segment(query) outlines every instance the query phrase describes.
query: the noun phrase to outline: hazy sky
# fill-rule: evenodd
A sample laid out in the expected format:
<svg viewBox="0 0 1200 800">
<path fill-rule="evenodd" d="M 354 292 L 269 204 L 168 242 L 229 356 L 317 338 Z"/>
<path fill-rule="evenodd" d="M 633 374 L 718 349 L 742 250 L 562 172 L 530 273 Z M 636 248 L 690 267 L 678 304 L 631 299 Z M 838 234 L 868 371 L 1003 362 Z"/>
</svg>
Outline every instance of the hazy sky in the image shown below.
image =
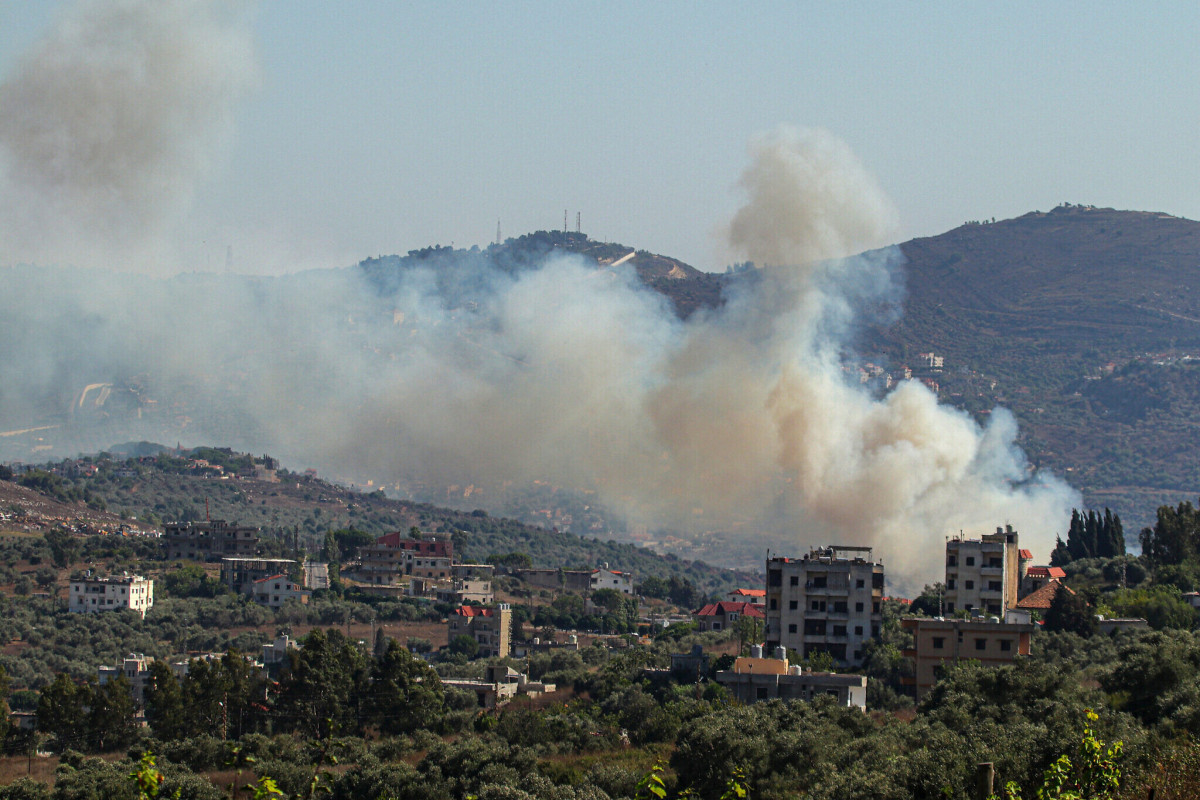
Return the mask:
<svg viewBox="0 0 1200 800">
<path fill-rule="evenodd" d="M 781 124 L 824 127 L 845 140 L 877 178 L 899 211 L 903 238 L 936 234 L 969 219 L 1013 216 L 1067 201 L 1200 217 L 1200 4 L 1163 2 L 1141 7 L 1111 3 L 801 3 L 746 5 L 723 3 L 339 3 L 267 0 L 240 11 L 252 29 L 259 74 L 235 106 L 231 140 L 197 186 L 195 201 L 177 235 L 182 269 L 223 269 L 229 245 L 238 271 L 261 272 L 343 264 L 432 244 L 487 245 L 499 219 L 505 236 L 561 225 L 567 208 L 573 229 L 577 210 L 586 233 L 682 258 L 703 269 L 720 270 L 732 259 L 719 234 L 743 199 L 736 185 L 752 138 Z M 0 79 L 6 78 L 70 3 L 0 2 Z"/>
</svg>

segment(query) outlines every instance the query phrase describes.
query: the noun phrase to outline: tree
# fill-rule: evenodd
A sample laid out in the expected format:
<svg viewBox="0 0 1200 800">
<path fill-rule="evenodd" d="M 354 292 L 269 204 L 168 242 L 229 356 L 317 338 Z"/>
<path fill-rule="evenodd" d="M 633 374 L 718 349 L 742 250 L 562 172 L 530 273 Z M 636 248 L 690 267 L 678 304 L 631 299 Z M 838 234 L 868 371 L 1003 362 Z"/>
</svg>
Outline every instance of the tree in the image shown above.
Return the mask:
<svg viewBox="0 0 1200 800">
<path fill-rule="evenodd" d="M 463 655 L 469 660 L 474 659 L 478 654 L 479 646 L 477 641 L 471 636 L 465 634 L 461 634 L 450 641 L 448 647 L 449 652 L 454 655 Z"/>
<path fill-rule="evenodd" d="M 363 720 L 362 703 L 368 675 L 366 658 L 352 642 L 334 628 L 324 632 L 315 629 L 306 637 L 300 651 L 289 651 L 289 664 L 281 678 L 277 710 L 285 718 L 290 719 L 294 729 L 311 738 L 326 739 L 339 731 L 359 731 Z"/>
<path fill-rule="evenodd" d="M 1093 635 L 1098 629 L 1097 622 L 1084 597 L 1071 591 L 1066 585 L 1061 585 L 1045 615 L 1044 624 L 1047 630 L 1074 632 L 1083 636 Z"/>
<path fill-rule="evenodd" d="M 91 749 L 98 752 L 106 752 L 127 748 L 137 737 L 137 725 L 134 719 L 135 707 L 130 682 L 122 675 L 102 685 L 88 684 L 87 734 Z"/>
<path fill-rule="evenodd" d="M 424 662 L 414 657 L 394 640 L 390 640 L 371 671 L 369 717 L 384 734 L 393 735 L 409 733 L 420 728 L 428 727 L 444 707 L 444 694 L 441 682 L 436 673 Z"/>
<path fill-rule="evenodd" d="M 170 741 L 184 738 L 191 734 L 187 723 L 190 715 L 185 702 L 184 691 L 170 668 L 165 662 L 156 660 L 150 664 L 150 675 L 147 681 L 144 694 L 144 708 L 147 722 L 155 736 L 161 739 Z"/>
<path fill-rule="evenodd" d="M 43 689 L 38 700 L 37 715 L 37 729 L 53 737 L 54 742 L 53 746 L 60 752 L 70 747 L 81 747 L 85 744 L 79 722 L 85 718 L 84 711 L 85 703 L 84 690 L 78 686 L 65 675 L 60 673 L 49 686 Z"/>
<path fill-rule="evenodd" d="M 78 558 L 80 549 L 79 542 L 67 531 L 60 529 L 45 532 L 44 537 L 50 549 L 52 560 L 55 566 L 61 569 L 65 569 Z"/>
</svg>

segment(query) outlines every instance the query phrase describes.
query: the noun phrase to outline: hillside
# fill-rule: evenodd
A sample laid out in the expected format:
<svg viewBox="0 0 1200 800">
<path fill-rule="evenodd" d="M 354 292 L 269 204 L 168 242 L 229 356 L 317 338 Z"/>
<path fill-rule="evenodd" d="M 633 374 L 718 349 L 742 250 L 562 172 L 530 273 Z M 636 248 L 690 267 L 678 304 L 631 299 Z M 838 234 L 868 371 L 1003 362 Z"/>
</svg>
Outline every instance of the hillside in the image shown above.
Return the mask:
<svg viewBox="0 0 1200 800">
<path fill-rule="evenodd" d="M 900 320 L 890 328 L 873 330 L 863 345 L 866 352 L 879 352 L 891 366 L 908 365 L 919 370 L 918 353 L 933 352 L 945 358 L 944 369 L 927 373 L 939 383 L 943 399 L 982 417 L 996 404 L 1012 409 L 1021 423 L 1021 443 L 1035 465 L 1051 468 L 1083 492 L 1087 505 L 1110 505 L 1127 519 L 1130 532 L 1151 521 L 1157 505 L 1187 498 L 1200 490 L 1200 470 L 1191 455 L 1200 444 L 1198 392 L 1200 376 L 1191 359 L 1200 355 L 1200 223 L 1159 214 L 1063 205 L 1047 213 L 1036 212 L 996 223 L 968 224 L 941 235 L 905 243 L 907 291 Z"/>
<path fill-rule="evenodd" d="M 686 578 L 708 593 L 758 581 L 754 576 L 655 553 L 630 544 L 585 537 L 524 524 L 480 511 L 456 511 L 428 504 L 389 499 L 381 492 L 360 492 L 310 475 L 279 471 L 274 482 L 237 473 L 252 458 L 226 450 L 200 448 L 195 451 L 136 459 L 86 459 L 82 463 L 96 466 L 95 474 L 77 478 L 54 476 L 60 498 L 20 484 L 21 479 L 0 482 L 0 496 L 7 521 L 0 521 L 0 530 L 44 531 L 61 523 L 91 530 L 116 530 L 122 523 L 135 528 L 154 527 L 163 521 L 203 519 L 205 515 L 262 528 L 268 540 L 297 542 L 311 552 L 319 551 L 327 532 L 349 527 L 377 535 L 416 526 L 425 532 L 451 534 L 463 560 L 484 562 L 491 554 L 527 553 L 535 566 L 609 567 L 634 573 L 636 581 L 651 576 Z M 86 493 L 93 506 L 108 508 L 102 513 L 80 501 L 64 501 L 62 495 Z M 212 467 L 194 467 L 194 458 L 201 458 Z M 70 465 L 48 465 L 60 472 Z"/>
</svg>

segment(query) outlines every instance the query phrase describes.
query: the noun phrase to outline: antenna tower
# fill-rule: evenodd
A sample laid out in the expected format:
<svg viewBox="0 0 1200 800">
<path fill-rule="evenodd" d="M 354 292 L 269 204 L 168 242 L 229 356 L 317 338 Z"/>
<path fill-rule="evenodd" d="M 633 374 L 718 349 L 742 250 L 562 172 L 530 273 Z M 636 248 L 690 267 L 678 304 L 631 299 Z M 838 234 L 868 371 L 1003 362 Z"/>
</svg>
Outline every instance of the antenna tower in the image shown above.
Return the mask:
<svg viewBox="0 0 1200 800">
<path fill-rule="evenodd" d="M 577 211 L 576 224 L 576 232 L 578 235 L 581 231 L 581 213 Z"/>
<path fill-rule="evenodd" d="M 501 236 L 501 230 L 500 219 L 497 222 L 495 245 L 500 245 L 502 241 Z"/>
<path fill-rule="evenodd" d="M 566 209 L 564 209 L 564 219 L 563 230 L 564 234 L 567 233 L 568 213 Z"/>
</svg>

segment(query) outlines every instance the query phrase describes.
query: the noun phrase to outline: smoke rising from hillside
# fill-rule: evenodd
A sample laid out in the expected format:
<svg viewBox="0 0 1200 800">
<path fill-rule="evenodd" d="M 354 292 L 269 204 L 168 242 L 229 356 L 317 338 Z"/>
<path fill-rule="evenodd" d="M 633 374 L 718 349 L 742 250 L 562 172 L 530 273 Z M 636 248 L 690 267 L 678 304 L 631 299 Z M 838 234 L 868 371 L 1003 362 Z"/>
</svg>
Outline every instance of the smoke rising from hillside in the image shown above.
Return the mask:
<svg viewBox="0 0 1200 800">
<path fill-rule="evenodd" d="M 257 73 L 250 33 L 239 2 L 207 2 L 203 0 L 84 0 L 61 15 L 51 32 L 22 58 L 0 88 L 0 239 L 6 246 L 0 260 L 22 259 L 151 271 L 173 258 L 176 227 L 187 211 L 198 183 L 208 174 L 231 129 L 232 110 L 237 99 L 255 82 Z"/>
<path fill-rule="evenodd" d="M 844 145 L 825 132 L 782 130 L 755 142 L 743 181 L 747 201 L 730 226 L 731 243 L 747 256 L 774 265 L 734 283 L 723 307 L 682 320 L 626 266 L 602 270 L 573 257 L 551 257 L 518 271 L 493 270 L 478 253 L 444 251 L 397 267 L 382 284 L 361 269 L 303 273 L 278 279 L 182 276 L 166 280 L 108 273 L 13 269 L 0 277 L 10 290 L 0 300 L 0 425 L 14 426 L 48 402 L 62 403 L 88 383 L 122 380 L 139 385 L 160 407 L 144 413 L 188 444 L 221 444 L 280 455 L 289 463 L 384 482 L 400 475 L 438 485 L 545 479 L 566 487 L 596 489 L 600 502 L 637 522 L 689 530 L 738 529 L 788 553 L 824 543 L 874 545 L 903 589 L 936 578 L 943 536 L 963 530 L 976 536 L 1008 522 L 1043 556 L 1076 498 L 1053 478 L 1030 484 L 1011 416 L 999 410 L 986 428 L 938 402 L 926 387 L 910 381 L 879 399 L 860 387 L 856 371 L 844 369 L 843 343 L 859 309 L 896 299 L 902 257 L 897 247 L 851 256 L 859 248 L 883 245 L 894 231 L 894 215 L 876 184 Z"/>
</svg>

